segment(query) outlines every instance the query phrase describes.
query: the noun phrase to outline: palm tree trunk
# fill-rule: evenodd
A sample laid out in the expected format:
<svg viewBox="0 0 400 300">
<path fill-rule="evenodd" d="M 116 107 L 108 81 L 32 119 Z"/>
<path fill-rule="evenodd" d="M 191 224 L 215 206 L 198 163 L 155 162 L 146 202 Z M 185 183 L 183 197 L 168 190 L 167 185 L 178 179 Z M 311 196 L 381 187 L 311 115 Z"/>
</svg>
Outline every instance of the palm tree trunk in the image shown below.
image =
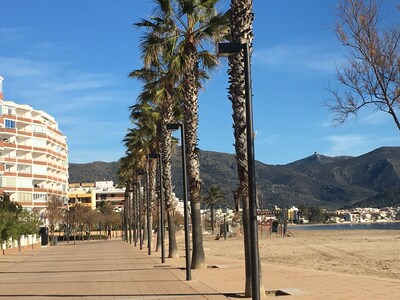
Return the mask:
<svg viewBox="0 0 400 300">
<path fill-rule="evenodd" d="M 152 228 L 153 222 L 153 216 L 154 206 L 156 203 L 155 199 L 156 197 L 156 179 L 157 161 L 155 160 L 150 160 L 149 173 L 149 182 L 150 202 L 150 223 L 148 235 L 150 248 L 152 245 L 152 236 L 153 226 Z"/>
<path fill-rule="evenodd" d="M 244 236 L 245 264 L 246 281 L 245 284 L 245 296 L 250 297 L 252 293 L 251 284 L 252 280 L 251 276 L 250 243 L 250 220 L 248 219 L 249 209 L 248 187 L 247 148 L 246 142 L 247 138 L 246 134 L 245 91 L 245 75 L 243 53 L 239 53 L 229 57 L 229 74 L 230 78 L 229 97 L 232 103 L 233 113 L 235 144 L 235 148 L 238 171 L 238 175 L 240 183 L 238 189 L 235 194 L 238 199 L 242 201 L 242 207 L 243 211 L 242 215 Z M 252 0 L 231 0 L 231 13 L 230 17 L 231 31 L 231 41 L 242 43 L 247 42 L 251 47 L 253 38 L 253 31 L 252 29 L 254 17 L 252 10 Z M 260 290 L 260 294 L 262 298 L 266 295 L 262 280 L 261 268 L 259 266 Z"/>
<path fill-rule="evenodd" d="M 192 230 L 192 255 L 191 268 L 197 269 L 206 267 L 206 262 L 203 244 L 200 209 L 201 197 L 200 193 L 202 183 L 200 177 L 197 137 L 198 125 L 198 60 L 196 48 L 191 42 L 186 42 L 184 51 L 186 60 L 183 77 L 184 120 L 185 126 L 186 153 L 187 161 L 187 168 L 189 187 L 191 212 Z"/>
<path fill-rule="evenodd" d="M 162 114 L 161 137 L 162 135 L 161 144 L 161 149 L 163 166 L 162 168 L 164 200 L 167 218 L 168 228 L 169 250 L 168 258 L 179 257 L 178 246 L 177 247 L 175 224 L 174 216 L 175 208 L 173 201 L 174 201 L 172 191 L 171 155 L 172 140 L 170 131 L 166 129 L 166 125 L 172 121 L 172 105 L 171 101 L 167 101 L 162 104 Z M 164 227 L 164 224 L 160 225 Z M 161 229 L 159 227 L 159 232 Z"/>
</svg>

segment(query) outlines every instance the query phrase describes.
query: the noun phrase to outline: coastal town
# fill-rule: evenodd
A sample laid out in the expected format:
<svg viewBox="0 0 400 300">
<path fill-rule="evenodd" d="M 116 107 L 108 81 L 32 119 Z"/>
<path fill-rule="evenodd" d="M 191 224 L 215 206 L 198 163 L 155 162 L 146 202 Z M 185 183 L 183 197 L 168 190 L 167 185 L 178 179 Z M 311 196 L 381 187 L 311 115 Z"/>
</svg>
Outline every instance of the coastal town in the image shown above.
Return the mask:
<svg viewBox="0 0 400 300">
<path fill-rule="evenodd" d="M 400 221 L 400 207 L 368 208 L 360 208 L 346 209 L 330 210 L 319 208 L 315 208 L 314 211 L 320 212 L 320 218 L 315 219 L 313 215 L 310 220 L 304 213 L 304 209 L 308 211 L 310 208 L 303 208 L 303 211 L 295 206 L 287 209 L 282 209 L 276 206 L 273 210 L 264 209 L 256 211 L 259 224 L 266 224 L 270 223 L 274 220 L 280 220 L 284 222 L 295 224 L 300 224 L 321 223 L 330 224 L 335 223 L 339 224 L 354 223 L 379 223 Z M 233 220 L 235 216 L 235 212 L 230 209 L 222 209 L 220 208 L 215 210 L 215 220 L 219 223 Z M 211 210 L 203 210 L 202 212 L 205 219 L 210 219 Z"/>
</svg>

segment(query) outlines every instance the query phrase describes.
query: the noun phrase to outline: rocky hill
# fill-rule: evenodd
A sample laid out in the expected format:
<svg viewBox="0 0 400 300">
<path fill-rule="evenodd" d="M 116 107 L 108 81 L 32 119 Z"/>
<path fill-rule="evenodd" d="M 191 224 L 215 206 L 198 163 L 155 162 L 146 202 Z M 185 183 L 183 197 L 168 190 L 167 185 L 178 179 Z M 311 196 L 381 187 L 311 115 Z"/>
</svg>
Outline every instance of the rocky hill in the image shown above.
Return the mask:
<svg viewBox="0 0 400 300">
<path fill-rule="evenodd" d="M 257 190 L 261 196 L 263 207 L 271 207 L 275 204 L 282 207 L 304 204 L 309 206 L 314 205 L 331 208 L 362 206 L 375 206 L 375 207 L 400 205 L 400 147 L 383 147 L 357 157 L 330 157 L 315 153 L 310 156 L 286 165 L 268 165 L 256 161 Z M 200 151 L 201 176 L 205 190 L 213 184 L 219 185 L 231 203 L 233 203 L 233 192 L 238 183 L 234 155 L 207 151 Z M 118 163 L 93 162 L 86 164 L 70 164 L 70 182 L 90 182 L 102 180 L 116 180 L 116 174 L 118 167 Z M 182 182 L 180 157 L 178 148 L 173 157 L 173 178 L 176 194 L 180 197 Z"/>
</svg>

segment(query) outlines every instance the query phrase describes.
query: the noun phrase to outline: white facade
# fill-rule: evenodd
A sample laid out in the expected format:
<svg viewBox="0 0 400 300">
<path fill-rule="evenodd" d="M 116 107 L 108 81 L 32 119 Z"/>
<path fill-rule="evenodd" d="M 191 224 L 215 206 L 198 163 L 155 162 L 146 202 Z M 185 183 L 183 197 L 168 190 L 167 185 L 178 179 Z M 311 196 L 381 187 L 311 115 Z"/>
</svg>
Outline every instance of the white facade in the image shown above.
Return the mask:
<svg viewBox="0 0 400 300">
<path fill-rule="evenodd" d="M 68 179 L 68 150 L 65 136 L 59 131 L 57 123 L 54 118 L 43 111 L 35 110 L 28 105 L 3 100 L 2 85 L 2 78 L 0 78 L 0 193 L 6 193 L 10 195 L 10 199 L 29 209 L 41 209 L 46 207 L 48 198 L 54 195 L 63 199 L 67 197 Z"/>
</svg>

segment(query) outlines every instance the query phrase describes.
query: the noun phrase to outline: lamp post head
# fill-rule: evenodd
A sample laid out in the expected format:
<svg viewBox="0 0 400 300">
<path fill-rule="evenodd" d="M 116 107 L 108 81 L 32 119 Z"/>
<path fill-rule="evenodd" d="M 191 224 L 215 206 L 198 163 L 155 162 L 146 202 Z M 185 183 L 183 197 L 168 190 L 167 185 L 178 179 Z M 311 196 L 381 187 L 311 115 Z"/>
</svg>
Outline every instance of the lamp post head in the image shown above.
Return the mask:
<svg viewBox="0 0 400 300">
<path fill-rule="evenodd" d="M 180 129 L 178 128 L 182 125 L 178 123 L 171 123 L 166 125 L 167 130 L 175 130 Z"/>
<path fill-rule="evenodd" d="M 243 48 L 243 44 L 236 42 L 225 42 L 223 43 L 218 43 L 217 46 L 217 56 L 220 57 L 227 57 L 234 53 L 240 53 Z"/>
</svg>

